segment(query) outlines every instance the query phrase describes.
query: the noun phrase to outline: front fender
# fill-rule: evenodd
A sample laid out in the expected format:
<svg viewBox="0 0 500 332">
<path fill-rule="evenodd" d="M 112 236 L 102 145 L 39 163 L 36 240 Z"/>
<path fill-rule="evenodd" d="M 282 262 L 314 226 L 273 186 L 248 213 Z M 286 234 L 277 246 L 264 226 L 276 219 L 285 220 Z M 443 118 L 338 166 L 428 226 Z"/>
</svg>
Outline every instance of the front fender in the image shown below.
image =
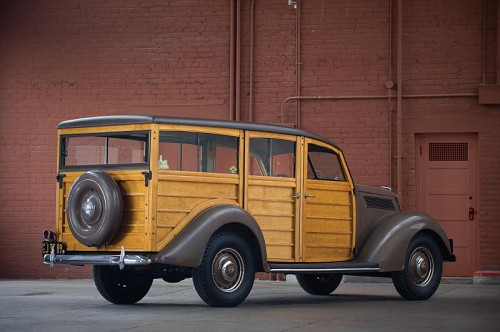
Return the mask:
<svg viewBox="0 0 500 332">
<path fill-rule="evenodd" d="M 268 270 L 266 259 L 267 255 L 264 238 L 259 226 L 253 217 L 246 211 L 237 206 L 229 205 L 222 205 L 209 208 L 200 213 L 190 221 L 182 231 L 157 254 L 152 257 L 152 262 L 166 264 L 189 267 L 196 267 L 200 265 L 206 247 L 211 237 L 217 230 L 226 225 L 233 225 L 241 230 L 245 228 L 253 235 L 258 245 L 264 270 Z M 250 243 L 252 246 L 256 243 Z"/>
<path fill-rule="evenodd" d="M 369 237 L 362 248 L 360 248 L 359 254 L 354 261 L 376 263 L 380 266 L 380 272 L 399 271 L 403 270 L 405 263 L 405 258 L 408 246 L 413 237 L 420 232 L 426 232 L 432 235 L 436 239 L 445 259 L 452 256 L 452 249 L 450 243 L 446 234 L 440 225 L 431 217 L 421 213 L 404 212 L 388 216 L 386 218 Z"/>
</svg>

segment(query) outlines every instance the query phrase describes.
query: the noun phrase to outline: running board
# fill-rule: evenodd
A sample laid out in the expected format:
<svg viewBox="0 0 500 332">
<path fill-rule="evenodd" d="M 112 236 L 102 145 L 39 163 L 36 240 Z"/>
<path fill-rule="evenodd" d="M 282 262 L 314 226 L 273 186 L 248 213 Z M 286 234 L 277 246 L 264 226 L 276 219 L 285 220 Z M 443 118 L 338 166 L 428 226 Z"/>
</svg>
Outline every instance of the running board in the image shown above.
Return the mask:
<svg viewBox="0 0 500 332">
<path fill-rule="evenodd" d="M 379 265 L 374 263 L 363 263 L 343 262 L 338 263 L 303 263 L 293 264 L 287 263 L 285 264 L 281 263 L 269 264 L 270 268 L 270 272 L 279 273 L 288 273 L 292 274 L 299 273 L 367 273 L 380 272 Z"/>
</svg>

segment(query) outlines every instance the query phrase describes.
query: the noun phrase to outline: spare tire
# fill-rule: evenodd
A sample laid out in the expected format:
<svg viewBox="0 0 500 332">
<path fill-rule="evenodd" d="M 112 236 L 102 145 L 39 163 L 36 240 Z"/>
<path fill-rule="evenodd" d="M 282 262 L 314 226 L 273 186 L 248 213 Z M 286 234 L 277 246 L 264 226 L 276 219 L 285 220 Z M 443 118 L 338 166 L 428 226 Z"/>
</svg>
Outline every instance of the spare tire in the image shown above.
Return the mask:
<svg viewBox="0 0 500 332">
<path fill-rule="evenodd" d="M 83 174 L 75 181 L 70 190 L 67 203 L 67 217 L 70 229 L 75 238 L 81 243 L 87 246 L 103 246 L 108 244 L 115 236 L 119 230 L 122 218 L 123 204 L 120 190 L 115 180 L 108 174 L 102 171 L 94 170 Z"/>
</svg>

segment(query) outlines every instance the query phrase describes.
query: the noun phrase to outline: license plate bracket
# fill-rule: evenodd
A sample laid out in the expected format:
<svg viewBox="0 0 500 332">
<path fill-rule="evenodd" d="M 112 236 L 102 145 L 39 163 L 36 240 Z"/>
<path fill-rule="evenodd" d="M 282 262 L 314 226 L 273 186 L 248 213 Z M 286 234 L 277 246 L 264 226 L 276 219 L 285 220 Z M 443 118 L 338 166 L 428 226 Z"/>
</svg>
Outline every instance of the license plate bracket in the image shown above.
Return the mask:
<svg viewBox="0 0 500 332">
<path fill-rule="evenodd" d="M 63 253 L 63 245 L 61 242 L 57 242 L 43 241 L 42 244 L 42 256 L 46 254 L 51 254 L 52 250 L 52 248 L 55 248 L 55 254 L 60 255 Z"/>
</svg>

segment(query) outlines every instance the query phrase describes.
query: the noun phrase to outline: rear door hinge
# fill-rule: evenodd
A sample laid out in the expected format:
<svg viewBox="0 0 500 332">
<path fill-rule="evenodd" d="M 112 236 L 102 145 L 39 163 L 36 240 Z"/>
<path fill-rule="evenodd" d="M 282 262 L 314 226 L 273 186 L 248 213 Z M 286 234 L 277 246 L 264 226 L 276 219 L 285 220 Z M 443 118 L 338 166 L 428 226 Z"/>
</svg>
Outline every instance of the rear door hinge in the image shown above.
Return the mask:
<svg viewBox="0 0 500 332">
<path fill-rule="evenodd" d="M 64 174 L 57 174 L 56 179 L 57 183 L 58 182 L 60 190 L 61 189 L 63 188 L 63 180 L 65 176 L 66 178 L 66 175 Z"/>
<path fill-rule="evenodd" d="M 145 186 L 148 187 L 149 183 L 149 182 L 152 178 L 152 171 L 143 171 L 142 174 L 144 175 L 145 179 Z"/>
</svg>

